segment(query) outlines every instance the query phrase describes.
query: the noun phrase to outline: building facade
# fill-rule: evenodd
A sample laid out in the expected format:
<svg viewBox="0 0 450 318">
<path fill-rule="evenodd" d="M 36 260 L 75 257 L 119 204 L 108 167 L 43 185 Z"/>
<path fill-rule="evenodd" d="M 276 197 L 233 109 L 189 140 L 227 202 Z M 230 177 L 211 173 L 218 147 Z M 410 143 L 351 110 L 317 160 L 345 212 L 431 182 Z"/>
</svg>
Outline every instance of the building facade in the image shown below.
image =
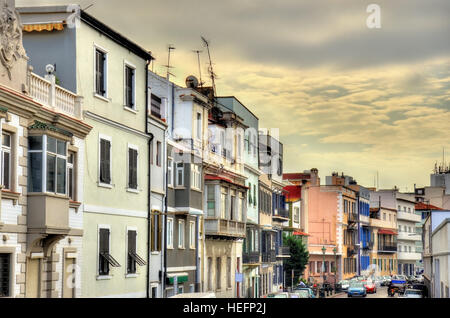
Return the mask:
<svg viewBox="0 0 450 318">
<path fill-rule="evenodd" d="M 148 199 L 150 193 L 149 176 L 149 142 L 151 136 L 147 129 L 148 98 L 147 79 L 148 66 L 152 59 L 148 52 L 82 10 L 76 20 L 79 24 L 74 27 L 66 23 L 53 23 L 57 21 L 70 21 L 71 10 L 66 6 L 30 7 L 20 9 L 27 32 L 24 38 L 25 47 L 30 53 L 30 60 L 57 65 L 56 75 L 62 86 L 84 96 L 83 121 L 94 128 L 86 139 L 85 153 L 78 159 L 84 161 L 84 196 L 80 211 L 83 215 L 83 266 L 81 290 L 81 297 L 145 297 L 149 294 L 148 284 L 149 270 L 148 266 L 149 254 L 147 247 L 150 210 Z M 42 26 L 51 25 L 51 32 L 41 33 Z M 45 72 L 45 67 L 36 68 L 38 74 Z"/>
<path fill-rule="evenodd" d="M 9 45 L 2 41 L 2 63 L 0 67 L 0 98 L 2 106 L 0 111 L 1 145 L 1 195 L 0 220 L 0 297 L 28 297 L 39 298 L 62 297 L 79 297 L 82 261 L 83 217 L 78 211 L 83 200 L 83 176 L 84 166 L 82 160 L 85 150 L 85 139 L 92 127 L 81 122 L 82 97 L 55 84 L 55 78 L 51 71 L 45 78 L 32 73 L 33 68 L 29 64 L 29 57 L 22 44 L 23 36 L 21 18 L 16 10 L 14 1 L 0 1 L 4 31 L 1 35 L 6 37 Z"/>
</svg>

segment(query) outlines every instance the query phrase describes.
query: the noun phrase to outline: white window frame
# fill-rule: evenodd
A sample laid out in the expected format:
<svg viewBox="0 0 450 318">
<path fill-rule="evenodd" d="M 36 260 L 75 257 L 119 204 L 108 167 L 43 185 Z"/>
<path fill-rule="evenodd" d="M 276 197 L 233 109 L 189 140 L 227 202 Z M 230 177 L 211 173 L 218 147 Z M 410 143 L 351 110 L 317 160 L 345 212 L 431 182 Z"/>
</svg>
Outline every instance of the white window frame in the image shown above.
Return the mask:
<svg viewBox="0 0 450 318">
<path fill-rule="evenodd" d="M 108 73 L 109 57 L 109 51 L 95 43 L 93 45 L 93 58 L 94 56 L 93 63 L 93 86 L 94 96 L 107 101 L 109 102 L 108 98 L 109 98 L 108 80 L 108 76 L 109 72 Z M 96 50 L 100 51 L 105 54 L 105 62 L 104 71 L 105 73 L 104 78 L 105 96 L 104 96 L 97 94 L 96 89 Z"/>
<path fill-rule="evenodd" d="M 190 221 L 189 224 L 189 245 L 190 249 L 195 249 L 195 245 L 196 233 L 195 223 L 194 221 Z"/>
<path fill-rule="evenodd" d="M 135 145 L 128 143 L 127 148 L 127 152 L 126 156 L 127 160 L 127 182 L 126 187 L 128 192 L 140 193 L 139 192 L 139 166 L 139 147 Z M 137 152 L 136 172 L 137 173 L 136 180 L 136 189 L 130 188 L 129 187 L 130 176 L 129 173 L 129 149 L 136 150 Z M 111 179 L 112 181 L 112 176 Z"/>
<path fill-rule="evenodd" d="M 184 219 L 179 219 L 178 222 L 178 248 L 181 249 L 185 249 L 185 233 L 186 223 Z M 182 231 L 179 230 L 182 229 Z"/>
<path fill-rule="evenodd" d="M 137 112 L 136 97 L 136 75 L 137 70 L 136 66 L 129 62 L 125 60 L 124 59 L 123 74 L 124 74 L 123 78 L 124 80 L 123 84 L 124 88 L 124 99 L 123 97 L 124 103 L 123 102 L 124 109 L 131 111 L 136 112 Z M 133 106 L 130 108 L 127 104 L 126 106 L 127 101 L 126 90 L 126 78 L 127 74 L 126 71 L 127 67 L 133 70 L 134 72 L 133 81 L 132 85 L 133 85 L 132 89 L 133 99 L 132 97 L 133 102 Z"/>
<path fill-rule="evenodd" d="M 69 188 L 69 182 L 70 184 L 69 177 L 69 171 L 71 168 L 73 176 L 72 178 L 73 184 L 72 186 L 73 196 L 72 200 L 76 201 L 76 184 L 77 186 L 76 170 L 75 170 L 77 162 L 77 152 L 73 151 L 72 151 L 68 149 L 67 152 L 66 171 L 67 169 L 66 176 L 66 183 L 67 181 L 66 189 L 67 195 L 70 199 Z M 73 158 L 73 162 L 69 164 L 70 153 L 74 154 Z"/>
<path fill-rule="evenodd" d="M 176 187 L 184 187 L 184 168 L 185 166 L 183 162 L 177 162 L 175 165 L 176 169 L 175 167 L 176 174 L 175 178 L 176 182 Z M 179 176 L 179 171 L 181 171 L 182 172 L 181 177 L 181 184 L 180 184 L 178 176 Z M 182 164 L 182 167 L 178 167 L 178 164 Z"/>
<path fill-rule="evenodd" d="M 173 245 L 174 233 L 173 229 L 174 219 L 170 217 L 167 217 L 167 239 L 166 237 L 167 242 L 166 242 L 168 250 L 169 249 L 173 249 Z"/>
<path fill-rule="evenodd" d="M 112 175 L 113 168 L 112 170 L 113 162 L 113 157 L 112 153 L 113 149 L 112 137 L 103 134 L 99 134 L 98 143 L 98 185 L 101 187 L 112 188 L 113 182 L 113 173 Z M 110 180 L 110 184 L 104 183 L 100 181 L 101 158 L 101 141 L 102 139 L 110 142 Z"/>
<path fill-rule="evenodd" d="M 200 165 L 194 164 L 192 163 L 190 164 L 191 168 L 191 187 L 200 191 L 201 191 L 201 178 Z"/>
<path fill-rule="evenodd" d="M 11 191 L 12 183 L 11 185 L 12 177 L 11 175 L 12 171 L 12 152 L 13 138 L 13 134 L 9 132 L 1 130 L 2 135 L 1 136 L 0 142 L 1 148 L 1 168 L 0 172 L 1 178 L 1 183 L 4 187 L 5 183 L 4 180 L 4 154 L 7 153 L 9 154 L 9 181 L 8 179 L 9 188 L 3 188 Z M 3 143 L 3 134 L 9 136 L 10 142 L 10 146 L 4 146 Z"/>
<path fill-rule="evenodd" d="M 100 230 L 103 229 L 108 229 L 110 234 L 109 235 L 109 243 L 108 241 L 109 247 L 109 253 L 112 254 L 111 251 L 111 241 L 112 235 L 111 226 L 107 224 L 98 224 L 97 231 L 97 254 L 96 260 L 97 258 L 97 264 L 96 268 L 97 278 L 109 279 L 112 277 L 111 274 L 111 267 L 109 275 L 100 275 L 99 269 L 100 249 Z"/>
<path fill-rule="evenodd" d="M 167 164 L 168 173 L 167 176 L 167 185 L 172 188 L 174 185 L 174 163 L 172 158 L 170 157 L 168 157 Z"/>
<path fill-rule="evenodd" d="M 202 140 L 203 126 L 203 117 L 202 113 L 197 111 L 196 113 L 197 115 L 195 119 L 196 121 L 196 139 L 198 140 Z M 200 121 L 198 118 L 200 114 Z"/>
</svg>

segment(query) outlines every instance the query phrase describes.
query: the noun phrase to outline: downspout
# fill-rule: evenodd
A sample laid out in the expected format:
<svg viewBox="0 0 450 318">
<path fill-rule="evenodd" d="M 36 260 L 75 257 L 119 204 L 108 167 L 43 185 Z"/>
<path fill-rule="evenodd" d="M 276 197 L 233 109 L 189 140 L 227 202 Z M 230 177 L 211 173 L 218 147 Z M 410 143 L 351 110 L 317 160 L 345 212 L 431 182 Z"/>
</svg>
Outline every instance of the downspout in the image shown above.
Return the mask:
<svg viewBox="0 0 450 318">
<path fill-rule="evenodd" d="M 151 248 L 150 243 L 151 239 L 150 235 L 151 231 L 151 167 L 150 163 L 151 155 L 151 144 L 153 140 L 154 136 L 149 130 L 148 127 L 149 102 L 148 87 L 148 77 L 149 75 L 148 70 L 151 60 L 148 60 L 146 66 L 146 82 L 145 86 L 146 104 L 145 124 L 145 128 L 146 134 L 150 136 L 148 143 L 148 175 L 148 206 L 147 227 L 148 225 L 147 232 L 147 257 L 148 261 L 147 268 L 146 291 L 146 298 L 150 298 L 150 290 L 149 292 L 150 284 L 150 250 Z"/>
</svg>

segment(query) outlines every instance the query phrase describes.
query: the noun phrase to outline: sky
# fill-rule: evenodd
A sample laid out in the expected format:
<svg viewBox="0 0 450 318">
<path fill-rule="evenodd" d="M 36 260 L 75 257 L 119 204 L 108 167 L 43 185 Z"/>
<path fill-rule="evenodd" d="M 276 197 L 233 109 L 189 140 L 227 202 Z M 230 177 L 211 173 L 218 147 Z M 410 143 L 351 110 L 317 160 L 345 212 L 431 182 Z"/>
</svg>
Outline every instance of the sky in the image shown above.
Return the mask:
<svg viewBox="0 0 450 318">
<path fill-rule="evenodd" d="M 200 77 L 195 49 L 200 51 L 202 79 L 207 83 L 207 54 L 200 37 L 209 39 L 214 70 L 218 77 L 216 84 L 218 94 L 222 96 L 234 95 L 256 115 L 262 128 L 279 128 L 281 141 L 284 145 L 284 172 L 299 172 L 317 167 L 323 184 L 326 176 L 335 171 L 354 177 L 359 184 L 369 187 L 375 186 L 374 178 L 378 172 L 380 188 L 398 187 L 402 191 L 413 191 L 414 185 L 427 187 L 435 162 L 441 163 L 444 149 L 450 163 L 450 0 L 348 0 L 344 1 L 334 0 L 220 0 L 127 0 L 16 0 L 16 6 L 79 3 L 83 9 L 94 3 L 87 12 L 151 52 L 156 59 L 152 68 L 157 73 L 165 76 L 167 60 L 167 48 L 170 43 L 176 48 L 171 55 L 173 82 L 184 86 L 185 78 L 190 74 Z M 368 28 L 366 21 L 373 11 L 366 12 L 369 4 L 377 4 L 380 9 L 380 28 Z"/>
</svg>

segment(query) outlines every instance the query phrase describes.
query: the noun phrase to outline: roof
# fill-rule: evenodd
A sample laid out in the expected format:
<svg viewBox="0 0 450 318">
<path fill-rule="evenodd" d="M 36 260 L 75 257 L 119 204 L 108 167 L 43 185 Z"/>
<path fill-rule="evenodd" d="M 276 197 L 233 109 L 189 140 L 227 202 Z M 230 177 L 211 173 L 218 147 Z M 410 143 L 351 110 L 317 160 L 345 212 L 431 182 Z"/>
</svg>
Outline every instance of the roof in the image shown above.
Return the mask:
<svg viewBox="0 0 450 318">
<path fill-rule="evenodd" d="M 293 235 L 300 236 L 310 236 L 309 234 L 299 231 L 295 231 L 294 230 Z"/>
<path fill-rule="evenodd" d="M 297 200 L 301 199 L 301 187 L 297 186 L 287 186 L 282 189 L 287 193 L 286 196 L 286 201 L 290 202 L 295 201 L 299 201 Z"/>
<path fill-rule="evenodd" d="M 444 210 L 440 208 L 430 204 L 425 204 L 421 202 L 420 202 L 415 205 L 415 210 Z"/>
<path fill-rule="evenodd" d="M 223 181 L 240 187 L 248 189 L 248 187 L 244 185 L 239 184 L 234 182 L 229 179 L 225 178 L 226 177 L 217 176 L 206 174 L 205 176 L 205 180 L 214 180 Z"/>
<path fill-rule="evenodd" d="M 312 176 L 308 173 L 287 173 L 283 174 L 283 180 L 295 180 L 310 179 L 311 177 Z"/>
<path fill-rule="evenodd" d="M 259 118 L 247 107 L 236 97 L 234 96 L 218 96 L 217 99 L 234 99 L 242 106 L 251 114 L 257 119 L 259 120 Z M 227 108 L 224 104 L 223 106 Z"/>
</svg>

